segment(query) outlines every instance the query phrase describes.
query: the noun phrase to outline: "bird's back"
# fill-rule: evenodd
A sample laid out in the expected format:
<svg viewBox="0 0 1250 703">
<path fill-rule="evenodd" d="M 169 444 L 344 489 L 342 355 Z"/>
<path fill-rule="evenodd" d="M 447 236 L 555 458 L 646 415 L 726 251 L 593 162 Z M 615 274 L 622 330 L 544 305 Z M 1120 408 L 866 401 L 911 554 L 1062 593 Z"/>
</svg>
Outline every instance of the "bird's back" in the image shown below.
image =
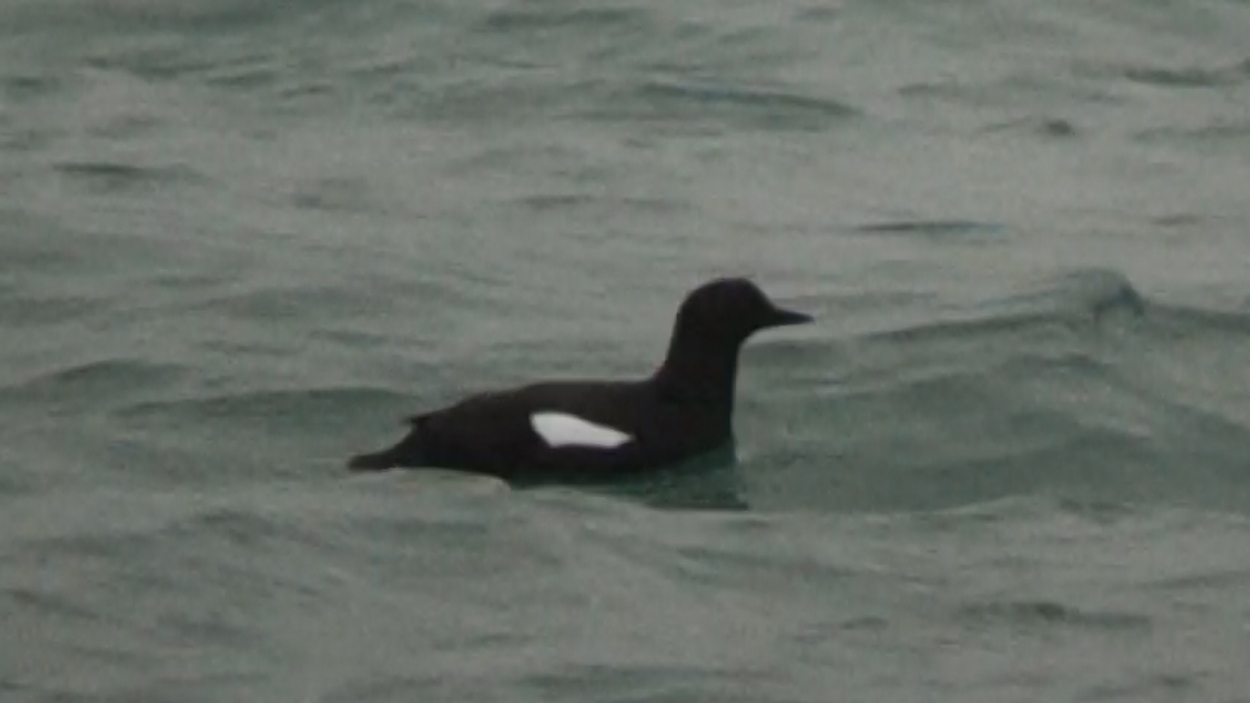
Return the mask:
<svg viewBox="0 0 1250 703">
<path fill-rule="evenodd" d="M 509 480 L 534 480 L 591 481 L 637 472 L 645 468 L 674 463 L 715 448 L 731 439 L 728 420 L 722 421 L 715 409 L 662 396 L 652 382 L 557 381 L 531 385 L 509 391 L 475 395 L 447 408 L 413 418 L 414 432 L 419 434 L 426 461 L 435 465 L 493 474 Z"/>
</svg>

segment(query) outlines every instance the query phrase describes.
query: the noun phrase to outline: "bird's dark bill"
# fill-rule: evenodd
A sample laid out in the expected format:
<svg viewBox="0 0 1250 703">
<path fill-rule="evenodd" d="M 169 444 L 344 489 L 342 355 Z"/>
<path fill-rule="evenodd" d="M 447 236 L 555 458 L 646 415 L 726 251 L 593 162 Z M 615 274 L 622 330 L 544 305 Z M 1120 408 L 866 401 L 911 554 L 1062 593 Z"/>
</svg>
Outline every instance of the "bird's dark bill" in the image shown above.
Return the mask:
<svg viewBox="0 0 1250 703">
<path fill-rule="evenodd" d="M 781 308 L 775 308 L 768 326 L 779 326 L 812 323 L 815 319 L 810 315 L 795 311 L 788 310 Z"/>
</svg>

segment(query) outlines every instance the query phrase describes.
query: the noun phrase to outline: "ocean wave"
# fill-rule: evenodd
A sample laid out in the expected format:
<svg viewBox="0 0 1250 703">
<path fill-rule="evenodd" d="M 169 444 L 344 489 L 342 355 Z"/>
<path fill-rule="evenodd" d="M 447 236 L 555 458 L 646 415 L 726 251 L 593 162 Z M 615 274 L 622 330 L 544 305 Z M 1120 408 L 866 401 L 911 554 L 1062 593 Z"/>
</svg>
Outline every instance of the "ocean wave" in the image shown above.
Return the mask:
<svg viewBox="0 0 1250 703">
<path fill-rule="evenodd" d="M 52 294 L 37 294 L 19 289 L 15 286 L 0 284 L 0 323 L 12 330 L 29 329 L 34 330 L 45 326 L 97 318 L 110 308 L 110 302 L 93 297 L 63 292 Z M 5 247 L 0 247 L 0 252 L 15 255 L 8 263 L 20 265 L 24 262 L 36 262 L 40 265 L 60 265 L 73 260 L 74 256 L 50 250 L 46 252 L 29 249 L 14 251 Z"/>
<path fill-rule="evenodd" d="M 491 32 L 509 32 L 554 29 L 569 29 L 598 31 L 622 28 L 643 28 L 651 26 L 651 12 L 641 7 L 596 7 L 536 6 L 524 8 L 499 8 L 489 11 L 480 22 L 481 30 Z"/>
<path fill-rule="evenodd" d="M 199 184 L 207 180 L 192 169 L 184 165 L 166 166 L 151 166 L 111 161 L 64 161 L 53 165 L 53 170 L 70 181 L 102 194 L 116 194 L 126 191 L 167 187 L 173 185 Z"/>
<path fill-rule="evenodd" d="M 1246 347 L 1250 317 L 1243 313 L 1183 310 L 1148 299 L 1117 271 L 1093 270 L 1056 276 L 1034 290 L 967 307 L 943 320 L 855 336 L 828 353 L 804 353 L 800 368 L 831 364 L 823 378 L 809 378 L 819 389 L 816 394 L 770 393 L 804 420 L 787 419 L 768 409 L 769 422 L 786 427 L 785 447 L 758 449 L 745 467 L 748 502 L 755 506 L 803 505 L 828 509 L 946 506 L 1035 493 L 1119 502 L 1188 502 L 1250 511 L 1250 483 L 1239 455 L 1250 442 L 1250 416 L 1236 380 L 1247 375 L 1223 350 Z M 825 458 L 791 462 L 789 455 Z M 1195 353 L 1207 361 L 1195 367 Z"/>
<path fill-rule="evenodd" d="M 299 423 L 325 418 L 327 422 L 337 423 L 352 414 L 361 412 L 362 408 L 391 407 L 401 404 L 410 405 L 414 402 L 411 396 L 377 388 L 357 386 L 340 388 L 313 388 L 241 391 L 228 393 L 203 394 L 177 399 L 133 403 L 118 412 L 121 416 L 137 420 L 147 419 L 174 422 L 178 419 L 215 419 L 245 424 L 261 419 Z"/>
<path fill-rule="evenodd" d="M 1250 132 L 1250 121 L 1219 121 L 1208 124 L 1191 127 L 1170 126 L 1141 130 L 1134 134 L 1133 138 L 1144 143 L 1158 143 L 1215 147 L 1221 150 L 1235 149 L 1245 144 Z"/>
<path fill-rule="evenodd" d="M 119 0 L 104 7 L 92 0 L 17 0 L 6 3 L 0 16 L 6 20 L 1 25 L 14 30 L 33 31 L 60 29 L 84 24 L 97 31 L 149 30 L 154 28 L 195 30 L 244 28 L 289 16 L 293 13 L 307 13 L 315 9 L 343 5 L 342 0 L 315 0 L 297 5 L 277 0 Z"/>
<path fill-rule="evenodd" d="M 1052 601 L 1008 601 L 987 601 L 969 604 L 959 609 L 959 617 L 969 620 L 973 626 L 990 625 L 1022 626 L 1034 629 L 1041 627 L 1062 627 L 1085 628 L 1114 632 L 1124 631 L 1133 636 L 1139 636 L 1151 630 L 1152 620 L 1147 614 L 1107 610 L 1095 611 L 1083 610 Z"/>
<path fill-rule="evenodd" d="M 1130 81 L 1165 88 L 1203 88 L 1231 86 L 1250 80 L 1250 58 L 1233 65 L 1218 67 L 1202 67 L 1188 66 L 1178 67 L 1154 65 L 1129 65 L 1114 69 Z"/>
<path fill-rule="evenodd" d="M 863 224 L 856 227 L 856 231 L 872 235 L 893 235 L 906 236 L 943 241 L 954 240 L 958 241 L 967 240 L 1001 239 L 1006 237 L 1009 228 L 1000 223 L 983 222 L 968 220 L 895 220 Z"/>
<path fill-rule="evenodd" d="M 885 330 L 867 334 L 864 340 L 901 343 L 923 343 L 963 339 L 970 340 L 997 335 L 1009 335 L 1056 326 L 1076 332 L 1083 325 L 1090 325 L 1093 330 L 1104 318 L 1111 319 L 1121 312 L 1129 319 L 1138 319 L 1148 314 L 1150 304 L 1123 274 L 1110 269 L 1092 269 L 1070 272 L 1047 279 L 1030 291 L 1012 294 L 956 310 L 933 321 L 896 329 Z"/>
<path fill-rule="evenodd" d="M 730 124 L 773 130 L 821 131 L 860 114 L 858 109 L 834 99 L 810 95 L 782 87 L 770 87 L 740 83 L 679 80 L 650 80 L 624 92 L 618 92 L 612 102 L 615 108 L 597 108 L 590 117 L 613 119 L 635 119 L 669 121 L 723 121 Z"/>
<path fill-rule="evenodd" d="M 0 387 L 0 401 L 27 404 L 50 404 L 55 405 L 99 402 L 103 398 L 108 402 L 122 402 L 149 394 L 153 389 L 166 387 L 184 378 L 188 371 L 185 366 L 125 358 L 111 358 L 66 365 L 20 380 L 11 381 Z"/>
</svg>

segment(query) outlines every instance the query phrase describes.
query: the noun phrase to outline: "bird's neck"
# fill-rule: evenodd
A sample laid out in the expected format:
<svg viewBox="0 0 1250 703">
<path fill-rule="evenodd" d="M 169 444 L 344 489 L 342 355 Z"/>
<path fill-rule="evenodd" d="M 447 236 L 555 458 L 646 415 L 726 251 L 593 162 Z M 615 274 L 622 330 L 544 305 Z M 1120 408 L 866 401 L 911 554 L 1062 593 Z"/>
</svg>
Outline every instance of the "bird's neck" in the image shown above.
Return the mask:
<svg viewBox="0 0 1250 703">
<path fill-rule="evenodd" d="M 726 422 L 730 419 L 734 398 L 740 344 L 713 344 L 700 339 L 686 337 L 675 331 L 664 361 L 654 377 L 662 394 L 676 400 L 715 407 L 724 410 Z"/>
</svg>

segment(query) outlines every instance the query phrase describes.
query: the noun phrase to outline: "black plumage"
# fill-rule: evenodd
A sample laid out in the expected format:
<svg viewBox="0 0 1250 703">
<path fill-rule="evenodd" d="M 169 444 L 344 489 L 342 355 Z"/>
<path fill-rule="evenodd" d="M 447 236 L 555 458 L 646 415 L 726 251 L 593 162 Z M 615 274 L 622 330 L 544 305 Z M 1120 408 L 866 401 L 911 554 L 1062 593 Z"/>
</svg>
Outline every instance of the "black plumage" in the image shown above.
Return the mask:
<svg viewBox="0 0 1250 703">
<path fill-rule="evenodd" d="M 553 481 L 574 483 L 608 481 L 678 463 L 716 449 L 731 440 L 735 385 L 740 347 L 756 330 L 811 321 L 811 316 L 777 307 L 753 282 L 743 278 L 724 278 L 705 283 L 688 294 L 677 313 L 666 358 L 653 376 L 633 381 L 553 381 L 471 396 L 449 407 L 412 417 L 409 434 L 389 449 L 352 458 L 348 466 L 355 471 L 382 470 L 398 467 L 440 467 L 494 475 L 508 481 Z M 561 413 L 629 436 L 616 446 L 554 445 L 536 430 L 533 418 L 537 413 Z"/>
</svg>

